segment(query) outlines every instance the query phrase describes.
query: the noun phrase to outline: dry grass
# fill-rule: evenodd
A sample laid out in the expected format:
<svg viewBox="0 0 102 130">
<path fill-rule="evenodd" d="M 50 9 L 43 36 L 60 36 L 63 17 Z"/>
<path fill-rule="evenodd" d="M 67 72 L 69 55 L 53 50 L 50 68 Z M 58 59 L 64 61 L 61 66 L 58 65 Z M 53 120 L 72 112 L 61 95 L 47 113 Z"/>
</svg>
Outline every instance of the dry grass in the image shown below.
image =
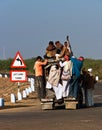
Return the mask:
<svg viewBox="0 0 102 130">
<path fill-rule="evenodd" d="M 3 98 L 5 102 L 6 101 L 10 101 L 10 99 L 11 93 L 15 94 L 17 97 L 18 87 L 18 83 L 16 82 L 11 82 L 9 78 L 0 78 L 0 98 Z M 20 91 L 22 92 L 24 89 L 29 87 L 30 85 L 30 83 L 28 82 L 21 82 L 20 85 Z"/>
</svg>

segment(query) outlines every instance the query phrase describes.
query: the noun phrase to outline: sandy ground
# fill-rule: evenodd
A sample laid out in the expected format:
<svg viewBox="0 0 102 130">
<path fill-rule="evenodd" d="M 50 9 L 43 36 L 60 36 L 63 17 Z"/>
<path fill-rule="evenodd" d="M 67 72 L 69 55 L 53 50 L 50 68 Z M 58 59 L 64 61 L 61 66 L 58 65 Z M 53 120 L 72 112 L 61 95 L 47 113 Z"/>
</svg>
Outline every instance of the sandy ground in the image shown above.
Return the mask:
<svg viewBox="0 0 102 130">
<path fill-rule="evenodd" d="M 4 110 L 4 111 L 8 109 L 9 111 L 14 108 L 16 108 L 13 110 L 19 109 L 17 108 L 25 110 L 23 109 L 29 107 L 30 107 L 34 109 L 39 109 L 40 107 L 40 102 L 38 98 L 37 97 L 37 93 L 35 92 L 30 93 L 27 97 L 22 99 L 23 100 L 17 100 L 18 84 L 17 82 L 11 82 L 9 78 L 0 78 L 0 98 L 3 98 L 4 100 L 4 107 L 0 107 L 1 110 L 0 111 L 3 110 Z M 20 85 L 20 92 L 22 93 L 23 90 L 26 90 L 24 89 L 30 86 L 30 83 L 28 82 L 21 82 Z M 11 93 L 15 94 L 16 98 L 16 103 L 11 103 Z"/>
</svg>

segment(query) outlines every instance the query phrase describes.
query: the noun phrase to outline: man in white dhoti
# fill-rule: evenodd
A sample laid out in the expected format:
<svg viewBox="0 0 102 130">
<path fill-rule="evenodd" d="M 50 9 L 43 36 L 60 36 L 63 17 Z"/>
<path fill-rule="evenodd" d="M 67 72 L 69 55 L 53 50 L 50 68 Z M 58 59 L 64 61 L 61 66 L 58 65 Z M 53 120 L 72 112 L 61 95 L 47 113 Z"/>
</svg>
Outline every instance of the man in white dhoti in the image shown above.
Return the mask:
<svg viewBox="0 0 102 130">
<path fill-rule="evenodd" d="M 46 86 L 46 88 L 50 89 L 53 88 L 53 89 L 55 93 L 55 95 L 57 100 L 61 99 L 65 97 L 68 97 L 69 91 L 69 80 L 71 79 L 72 73 L 72 62 L 70 61 L 68 56 L 66 55 L 65 54 L 64 59 L 63 63 L 62 61 L 59 62 L 59 66 L 57 65 L 52 65 L 50 70 L 48 80 Z M 68 70 L 68 78 L 66 79 L 61 79 L 61 78 L 63 74 L 63 72 L 67 72 Z M 60 83 L 60 80 L 62 80 L 62 83 Z M 62 69 L 62 74 L 61 72 Z"/>
<path fill-rule="evenodd" d="M 69 61 L 69 56 L 65 55 L 64 58 L 64 62 L 59 61 L 61 62 L 59 62 L 61 68 L 62 66 L 63 68 L 61 77 L 62 81 L 62 96 L 64 97 L 68 97 L 69 91 L 69 84 L 70 86 L 69 82 L 71 78 L 72 74 L 72 68 L 73 64 L 72 63 L 70 59 Z"/>
<path fill-rule="evenodd" d="M 57 65 L 52 65 L 50 70 L 48 80 L 46 86 L 47 90 L 48 89 L 54 88 L 53 89 L 55 93 L 56 98 L 57 100 L 62 99 L 62 84 L 60 82 L 60 78 L 61 70 L 59 66 Z"/>
</svg>

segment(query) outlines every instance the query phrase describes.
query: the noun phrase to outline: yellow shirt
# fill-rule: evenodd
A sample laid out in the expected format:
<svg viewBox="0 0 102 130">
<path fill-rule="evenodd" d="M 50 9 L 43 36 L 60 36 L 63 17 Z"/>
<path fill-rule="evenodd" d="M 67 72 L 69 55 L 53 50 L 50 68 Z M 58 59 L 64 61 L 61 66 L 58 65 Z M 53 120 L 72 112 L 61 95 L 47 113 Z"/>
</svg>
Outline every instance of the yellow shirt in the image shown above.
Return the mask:
<svg viewBox="0 0 102 130">
<path fill-rule="evenodd" d="M 34 67 L 35 72 L 35 76 L 42 76 L 43 75 L 43 71 L 42 66 L 47 64 L 47 60 L 43 61 L 45 62 L 40 61 L 36 61 Z"/>
</svg>

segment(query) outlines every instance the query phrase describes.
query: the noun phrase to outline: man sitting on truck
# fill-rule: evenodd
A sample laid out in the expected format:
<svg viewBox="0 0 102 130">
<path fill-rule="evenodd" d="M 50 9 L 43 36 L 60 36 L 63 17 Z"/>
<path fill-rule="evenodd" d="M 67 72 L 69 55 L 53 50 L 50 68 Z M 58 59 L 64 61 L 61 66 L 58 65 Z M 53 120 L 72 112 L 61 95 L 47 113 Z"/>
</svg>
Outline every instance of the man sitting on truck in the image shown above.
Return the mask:
<svg viewBox="0 0 102 130">
<path fill-rule="evenodd" d="M 44 57 L 44 58 L 51 59 L 51 58 L 55 58 L 56 50 L 56 48 L 53 41 L 50 41 L 48 47 L 47 46 L 46 51 Z"/>
</svg>

